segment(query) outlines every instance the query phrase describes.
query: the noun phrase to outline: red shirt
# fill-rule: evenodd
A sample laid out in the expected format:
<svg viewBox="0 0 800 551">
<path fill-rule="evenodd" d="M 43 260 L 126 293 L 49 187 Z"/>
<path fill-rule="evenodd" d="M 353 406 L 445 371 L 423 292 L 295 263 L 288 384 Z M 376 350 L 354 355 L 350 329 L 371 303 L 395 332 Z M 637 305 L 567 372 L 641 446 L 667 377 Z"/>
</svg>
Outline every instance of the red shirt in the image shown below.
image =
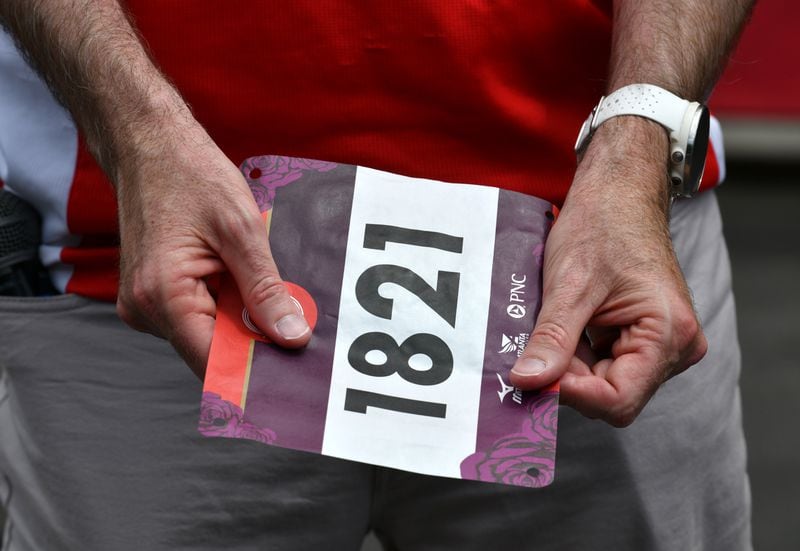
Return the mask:
<svg viewBox="0 0 800 551">
<path fill-rule="evenodd" d="M 610 1 L 597 0 L 537 2 L 473 0 L 375 2 L 367 0 L 217 1 L 171 0 L 129 0 L 127 5 L 157 64 L 175 84 L 211 136 L 236 165 L 257 154 L 280 154 L 368 166 L 393 172 L 448 181 L 486 184 L 537 195 L 556 203 L 563 202 L 575 169 L 574 141 L 583 120 L 605 90 L 611 33 Z M 109 300 L 116 294 L 117 225 L 114 192 L 81 144 L 66 209 L 67 233 L 80 236 L 80 244 L 62 248 L 60 262 L 73 267 L 65 290 Z"/>
</svg>

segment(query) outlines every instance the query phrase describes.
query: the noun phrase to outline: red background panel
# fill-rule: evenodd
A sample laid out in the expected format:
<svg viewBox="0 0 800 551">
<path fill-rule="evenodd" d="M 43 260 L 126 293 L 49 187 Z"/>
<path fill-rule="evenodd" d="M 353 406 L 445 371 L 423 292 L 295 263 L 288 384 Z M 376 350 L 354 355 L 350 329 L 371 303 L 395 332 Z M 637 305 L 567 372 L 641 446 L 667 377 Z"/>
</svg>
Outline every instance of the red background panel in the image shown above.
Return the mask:
<svg viewBox="0 0 800 551">
<path fill-rule="evenodd" d="M 714 113 L 721 116 L 738 116 L 800 119 L 800 33 L 798 29 L 800 22 L 800 3 L 795 0 L 762 0 L 757 3 L 750 23 L 745 30 L 725 72 L 719 82 L 710 102 Z"/>
</svg>

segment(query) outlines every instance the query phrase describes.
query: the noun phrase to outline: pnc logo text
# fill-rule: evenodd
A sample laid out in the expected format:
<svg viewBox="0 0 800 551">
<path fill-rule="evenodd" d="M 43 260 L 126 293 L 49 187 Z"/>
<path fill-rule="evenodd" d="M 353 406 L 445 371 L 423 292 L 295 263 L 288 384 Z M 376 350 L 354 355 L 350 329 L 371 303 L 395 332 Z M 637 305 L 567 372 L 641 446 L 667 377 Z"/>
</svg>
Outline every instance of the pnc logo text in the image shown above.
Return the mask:
<svg viewBox="0 0 800 551">
<path fill-rule="evenodd" d="M 519 319 L 525 316 L 526 312 L 526 309 L 524 305 L 525 297 L 524 298 L 527 276 L 525 275 L 519 276 L 515 273 L 512 273 L 511 278 L 511 283 L 509 295 L 509 304 L 507 308 L 507 314 L 514 319 Z"/>
</svg>

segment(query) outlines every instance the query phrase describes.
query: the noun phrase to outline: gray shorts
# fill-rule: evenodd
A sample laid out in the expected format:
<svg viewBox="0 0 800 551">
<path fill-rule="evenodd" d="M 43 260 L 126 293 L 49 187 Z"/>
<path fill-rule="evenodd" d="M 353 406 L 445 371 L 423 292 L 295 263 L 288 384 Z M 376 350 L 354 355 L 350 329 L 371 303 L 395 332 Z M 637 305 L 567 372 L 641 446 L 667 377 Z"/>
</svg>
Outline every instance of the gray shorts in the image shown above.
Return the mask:
<svg viewBox="0 0 800 551">
<path fill-rule="evenodd" d="M 202 438 L 196 431 L 201 385 L 164 341 L 130 330 L 117 319 L 113 306 L 70 295 L 38 299 L 0 298 L 0 497 L 8 511 L 2 550 L 255 550 L 358 549 L 366 531 L 373 528 L 389 549 L 527 549 L 750 550 L 749 496 L 738 386 L 740 362 L 728 260 L 715 197 L 710 193 L 674 207 L 672 230 L 679 258 L 691 287 L 711 346 L 704 362 L 665 384 L 638 420 L 628 429 L 616 429 L 561 408 L 556 482 L 550 487 L 535 490 L 427 477 L 276 448 L 249 441 Z"/>
</svg>

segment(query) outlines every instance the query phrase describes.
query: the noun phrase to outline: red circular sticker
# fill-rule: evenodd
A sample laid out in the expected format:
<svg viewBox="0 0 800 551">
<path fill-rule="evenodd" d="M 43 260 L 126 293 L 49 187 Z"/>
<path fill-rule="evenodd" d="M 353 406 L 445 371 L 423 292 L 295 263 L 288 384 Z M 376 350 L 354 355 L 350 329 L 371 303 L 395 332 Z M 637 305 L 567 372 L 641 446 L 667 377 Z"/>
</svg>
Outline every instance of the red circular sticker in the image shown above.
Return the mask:
<svg viewBox="0 0 800 551">
<path fill-rule="evenodd" d="M 289 291 L 293 301 L 298 307 L 312 330 L 315 328 L 318 317 L 318 311 L 315 302 L 309 293 L 302 287 L 296 284 L 289 282 L 283 282 Z M 258 328 L 253 322 L 246 307 L 242 309 L 242 320 L 245 326 L 261 340 L 264 342 L 271 342 Z"/>
<path fill-rule="evenodd" d="M 318 312 L 316 304 L 308 291 L 296 284 L 289 282 L 285 282 L 285 284 L 289 290 L 292 297 L 295 302 L 300 308 L 303 315 L 312 330 L 315 328 L 318 317 Z"/>
</svg>

